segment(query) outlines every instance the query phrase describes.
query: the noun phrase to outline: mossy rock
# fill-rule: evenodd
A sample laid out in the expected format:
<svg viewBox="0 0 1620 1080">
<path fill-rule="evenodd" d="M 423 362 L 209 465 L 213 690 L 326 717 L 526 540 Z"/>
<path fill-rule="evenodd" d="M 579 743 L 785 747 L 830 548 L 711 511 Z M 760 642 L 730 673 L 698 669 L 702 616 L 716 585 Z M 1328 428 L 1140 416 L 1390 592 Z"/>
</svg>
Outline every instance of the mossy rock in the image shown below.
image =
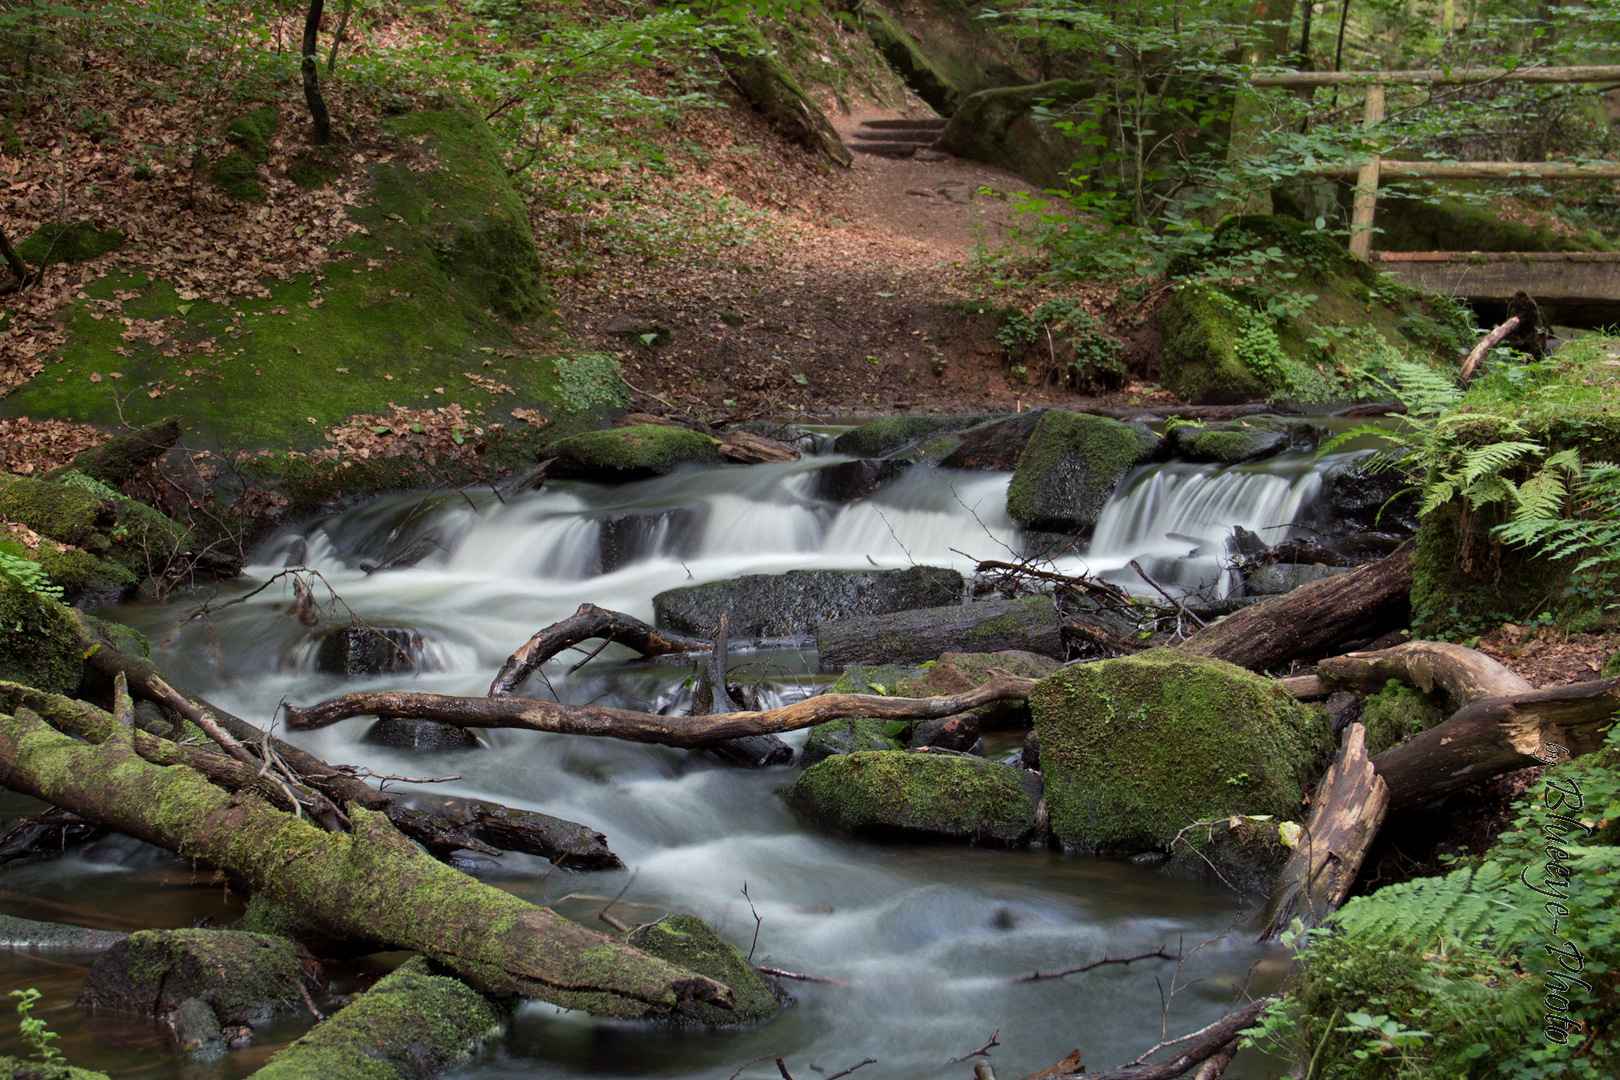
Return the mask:
<svg viewBox="0 0 1620 1080">
<path fill-rule="evenodd" d="M 92 966 L 78 1000 L 81 1007 L 110 1009 L 163 1017 L 187 1000 L 200 999 L 209 1005 L 221 1025 L 254 1023 L 265 1020 L 280 1010 L 301 1007 L 300 985 L 306 988 L 322 986 L 321 969 L 303 948 L 283 938 L 237 931 L 182 929 L 138 931 L 111 948 Z"/>
<path fill-rule="evenodd" d="M 1406 196 L 1396 193 L 1380 193 L 1373 225 L 1379 230 L 1373 245 L 1383 251 L 1470 251 L 1495 253 L 1609 251 L 1613 247 L 1596 232 L 1583 230 L 1572 233 L 1560 232 L 1546 225 L 1512 220 L 1494 206 L 1478 204 L 1453 196 L 1434 193 Z"/>
<path fill-rule="evenodd" d="M 1333 751 L 1332 733 L 1323 709 L 1298 703 L 1274 681 L 1226 663 L 1159 648 L 1136 656 L 1068 667 L 1036 684 L 1030 697 L 1054 835 L 1072 848 L 1098 852 L 1167 851 L 1180 830 L 1195 821 L 1268 814 L 1280 820 L 1297 817 L 1305 787 L 1317 779 Z"/>
<path fill-rule="evenodd" d="M 1158 314 L 1163 345 L 1159 383 L 1188 401 L 1222 403 L 1262 399 L 1321 403 L 1386 391 L 1339 377 L 1338 370 L 1353 371 L 1365 364 L 1377 370 L 1395 350 L 1448 370 L 1472 341 L 1469 320 L 1456 305 L 1397 283 L 1303 223 L 1284 217 L 1249 215 L 1230 218 L 1218 228 L 1206 252 L 1176 260 L 1166 272 L 1171 279 L 1182 279 Z M 1214 284 L 1197 276 L 1223 259 L 1240 258 L 1252 252 L 1271 253 L 1267 271 L 1242 283 Z M 1288 289 L 1313 297 L 1299 317 L 1267 315 L 1268 282 L 1285 282 Z M 1311 341 L 1333 335 L 1332 356 Z"/>
<path fill-rule="evenodd" d="M 1040 189 L 1068 189 L 1071 172 L 1096 156 L 1094 149 L 1035 114 L 1038 107 L 1060 108 L 1088 100 L 1095 92 L 1095 86 L 1062 78 L 1030 85 L 1008 86 L 982 90 L 961 99 L 942 135 L 940 144 L 957 156 L 1012 172 Z"/>
<path fill-rule="evenodd" d="M 1610 678 L 1620 676 L 1620 651 L 1616 651 L 1615 653 L 1608 657 L 1602 668 L 1599 678 Z"/>
<path fill-rule="evenodd" d="M 1156 454 L 1161 439 L 1141 423 L 1123 423 L 1105 417 L 1053 409 L 1044 413 L 1018 460 L 1007 494 L 1008 515 L 1027 528 L 1082 533 L 1092 529 L 1120 481 L 1132 468 Z"/>
<path fill-rule="evenodd" d="M 633 930 L 624 937 L 628 944 L 677 966 L 717 980 L 733 990 L 736 998 L 735 1010 L 727 1011 L 703 1002 L 692 1002 L 683 1008 L 683 1019 L 710 1025 L 732 1025 L 765 1019 L 780 1009 L 787 996 L 757 971 L 740 951 L 720 936 L 699 917 L 688 914 L 676 914 Z"/>
<path fill-rule="evenodd" d="M 933 62 L 896 18 L 880 7 L 868 4 L 861 13 L 862 23 L 873 43 L 890 66 L 920 98 L 942 116 L 948 117 L 955 111 L 961 96 L 960 90 Z"/>
<path fill-rule="evenodd" d="M 1361 718 L 1366 730 L 1366 744 L 1368 756 L 1375 756 L 1446 719 L 1447 715 L 1436 703 L 1420 690 L 1392 680 L 1378 693 L 1363 699 Z"/>
<path fill-rule="evenodd" d="M 128 657 L 145 659 L 150 657 L 150 643 L 146 635 L 135 629 L 119 622 L 99 618 L 77 610 L 76 614 L 83 627 L 82 636 L 91 641 L 100 640 Z"/>
<path fill-rule="evenodd" d="M 266 200 L 266 194 L 258 179 L 257 166 L 252 158 L 240 152 L 232 151 L 218 160 L 210 167 L 209 174 L 212 181 L 233 198 L 245 203 L 260 204 Z"/>
<path fill-rule="evenodd" d="M 59 602 L 26 589 L 4 576 L 0 576 L 0 679 L 22 683 L 38 689 L 68 696 L 75 695 L 82 677 L 84 648 L 75 612 Z"/>
<path fill-rule="evenodd" d="M 241 149 L 244 155 L 254 162 L 262 164 L 268 161 L 270 139 L 275 135 L 280 123 L 279 110 L 273 105 L 266 105 L 233 119 L 225 128 L 226 139 Z"/>
<path fill-rule="evenodd" d="M 548 470 L 549 476 L 586 479 L 601 482 L 615 482 L 667 474 L 681 464 L 718 462 L 717 441 L 708 436 L 682 428 L 653 425 L 633 425 L 615 429 L 589 432 L 553 441 L 544 452 L 554 459 Z"/>
<path fill-rule="evenodd" d="M 0 474 L 0 518 L 26 525 L 41 535 L 99 558 L 110 560 L 139 575 L 160 571 L 169 561 L 187 550 L 192 543 L 189 532 L 155 509 L 128 498 L 81 473 L 69 472 L 52 481 Z M 96 565 L 71 557 L 59 559 L 59 568 L 66 574 L 91 575 Z M 38 560 L 43 564 L 54 556 L 48 555 Z M 120 575 L 98 574 L 111 579 Z"/>
<path fill-rule="evenodd" d="M 654 596 L 655 625 L 684 634 L 710 636 L 716 631 L 722 612 L 728 617 L 728 634 L 738 637 L 760 636 L 781 637 L 812 633 L 818 624 L 835 619 L 942 606 L 960 602 L 966 585 L 959 571 L 941 567 L 916 566 L 892 570 L 799 570 L 777 575 L 749 575 L 666 591 Z"/>
<path fill-rule="evenodd" d="M 909 729 L 897 721 L 887 721 L 871 718 L 848 718 L 824 722 L 813 726 L 801 752 L 799 762 L 802 767 L 808 768 L 832 756 L 863 752 L 897 752 L 903 748 L 898 739 L 909 737 Z M 887 733 L 890 722 L 896 724 L 896 732 L 892 736 Z"/>
<path fill-rule="evenodd" d="M 1293 447 L 1296 443 L 1309 444 L 1309 426 L 1300 422 L 1261 416 L 1221 422 L 1179 424 L 1170 430 L 1167 436 L 1177 454 L 1190 460 L 1231 465 L 1276 455 Z"/>
<path fill-rule="evenodd" d="M 118 563 L 91 555 L 81 549 L 44 539 L 37 548 L 31 549 L 18 542 L 0 542 L 0 551 L 38 563 L 53 584 L 62 587 L 65 602 L 97 604 L 113 601 L 124 596 L 139 585 L 139 580 L 133 572 Z"/>
<path fill-rule="evenodd" d="M 55 1064 L 49 1065 L 12 1056 L 0 1056 L 0 1077 L 4 1080 L 111 1080 L 109 1074 L 73 1066 Z"/>
<path fill-rule="evenodd" d="M 459 979 L 438 972 L 424 957 L 416 956 L 406 961 L 327 1021 L 283 1049 L 253 1075 L 254 1080 L 305 1080 L 314 1076 L 326 1080 L 420 1080 L 472 1055 L 501 1026 L 505 1010 Z"/>
<path fill-rule="evenodd" d="M 898 416 L 876 420 L 842 433 L 835 439 L 833 447 L 836 452 L 863 458 L 882 458 L 933 436 L 968 429 L 986 421 L 985 416 L 940 417 Z"/>
<path fill-rule="evenodd" d="M 124 246 L 125 238 L 117 228 L 98 229 L 88 221 L 69 222 L 46 222 L 15 246 L 18 255 L 31 266 L 38 269 L 51 264 L 88 261 Z"/>
<path fill-rule="evenodd" d="M 1034 830 L 1041 785 L 1037 776 L 1003 764 L 955 754 L 923 752 L 860 752 L 827 758 L 804 772 L 785 793 L 789 803 L 809 817 L 834 830 L 864 834 L 925 837 L 1010 846 L 1026 840 Z"/>
</svg>

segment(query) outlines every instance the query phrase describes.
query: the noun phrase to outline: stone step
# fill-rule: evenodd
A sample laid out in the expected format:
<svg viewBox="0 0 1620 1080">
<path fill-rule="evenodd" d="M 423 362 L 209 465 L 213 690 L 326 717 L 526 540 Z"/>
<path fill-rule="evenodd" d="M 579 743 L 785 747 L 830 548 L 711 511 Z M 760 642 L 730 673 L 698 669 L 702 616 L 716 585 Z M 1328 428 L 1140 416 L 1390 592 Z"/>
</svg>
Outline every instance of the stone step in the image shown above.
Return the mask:
<svg viewBox="0 0 1620 1080">
<path fill-rule="evenodd" d="M 874 142 L 872 143 L 855 143 L 851 145 L 851 150 L 871 155 L 895 158 L 908 158 L 914 155 L 919 148 L 918 144 L 907 142 L 902 143 L 894 142 Z"/>
<path fill-rule="evenodd" d="M 943 119 L 923 119 L 887 119 L 864 121 L 861 127 L 884 131 L 920 131 L 939 132 L 944 130 L 947 122 Z"/>
</svg>

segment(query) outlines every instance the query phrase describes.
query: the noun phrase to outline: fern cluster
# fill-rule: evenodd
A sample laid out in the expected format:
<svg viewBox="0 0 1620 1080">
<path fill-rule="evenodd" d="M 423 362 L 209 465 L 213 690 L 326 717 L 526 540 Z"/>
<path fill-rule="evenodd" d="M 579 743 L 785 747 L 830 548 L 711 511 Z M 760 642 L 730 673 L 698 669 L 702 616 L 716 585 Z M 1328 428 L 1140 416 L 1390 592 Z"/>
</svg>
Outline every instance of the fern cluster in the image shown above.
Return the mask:
<svg viewBox="0 0 1620 1080">
<path fill-rule="evenodd" d="M 38 563 L 29 560 L 0 549 L 0 579 L 4 579 L 26 591 L 51 599 L 60 601 L 63 596 L 62 586 L 52 584 L 50 578 Z"/>
</svg>

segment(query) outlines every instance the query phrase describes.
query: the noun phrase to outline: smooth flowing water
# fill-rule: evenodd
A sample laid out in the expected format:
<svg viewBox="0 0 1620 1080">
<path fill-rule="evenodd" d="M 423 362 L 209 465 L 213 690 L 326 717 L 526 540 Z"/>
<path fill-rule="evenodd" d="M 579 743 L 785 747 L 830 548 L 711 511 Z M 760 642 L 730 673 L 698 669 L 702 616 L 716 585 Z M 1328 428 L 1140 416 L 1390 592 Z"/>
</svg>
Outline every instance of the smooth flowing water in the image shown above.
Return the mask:
<svg viewBox="0 0 1620 1080">
<path fill-rule="evenodd" d="M 1094 1071 L 1131 1058 L 1161 1037 L 1160 989 L 1180 980 L 1167 1023 L 1172 1036 L 1214 1020 L 1246 984 L 1259 993 L 1274 988 L 1287 956 L 1252 944 L 1241 899 L 1222 887 L 1115 860 L 1033 851 L 857 841 L 824 833 L 798 819 L 777 796 L 795 770 L 740 771 L 694 753 L 584 738 L 492 730 L 480 750 L 422 753 L 362 744 L 370 720 L 358 719 L 292 740 L 330 761 L 362 764 L 378 772 L 462 777 L 433 790 L 480 797 L 578 820 L 604 832 L 629 871 L 545 874 L 545 861 L 512 855 L 478 866 L 487 881 L 587 923 L 616 894 L 620 918 L 646 922 L 672 911 L 696 912 L 760 962 L 837 981 L 786 984 L 798 1003 L 766 1024 L 732 1032 L 600 1021 L 535 1002 L 522 1007 L 508 1033 L 454 1077 L 727 1076 L 752 1058 L 783 1056 L 800 1080 L 875 1057 L 862 1077 L 966 1077 L 972 1065 L 946 1063 L 1000 1033 L 992 1061 L 1004 1077 L 1045 1067 L 1078 1046 Z M 612 487 L 563 482 L 500 502 L 492 495 L 398 495 L 286 533 L 265 544 L 242 580 L 222 587 L 211 618 L 176 627 L 189 608 L 135 603 L 113 613 L 151 635 L 156 660 L 180 681 L 257 724 L 270 723 L 281 699 L 307 704 L 350 689 L 393 687 L 479 695 L 514 646 L 587 601 L 652 620 L 652 596 L 665 589 L 748 573 L 926 564 L 958 566 L 1019 552 L 1023 540 L 1004 512 L 1008 474 L 911 470 L 867 499 L 847 506 L 816 499 L 814 471 L 844 458 L 812 455 L 797 464 L 723 467 Z M 1225 538 L 1238 523 L 1274 541 L 1310 521 L 1321 463 L 1295 453 L 1237 469 L 1175 464 L 1138 469 L 1107 508 L 1089 551 L 1060 558 L 1059 568 L 1090 569 L 1145 591 L 1127 562 L 1136 557 L 1161 581 L 1220 589 Z M 19 864 L 0 874 L 7 909 L 32 917 L 127 928 L 234 919 L 241 905 L 208 875 L 151 849 L 114 838 L 62 859 Z M 89 958 L 15 952 L 0 956 L 12 985 L 39 985 L 51 1004 L 36 1011 L 61 1032 L 71 1061 L 135 1077 L 243 1076 L 301 1027 L 296 1017 L 259 1032 L 256 1048 L 210 1065 L 180 1061 L 155 1026 L 106 1015 L 79 1016 L 70 1004 Z M 316 634 L 294 615 L 289 578 L 234 606 L 221 607 L 286 567 L 309 566 L 369 625 L 419 631 L 418 673 L 345 680 L 316 670 Z M 688 666 L 633 661 L 616 646 L 573 674 L 574 655 L 554 661 L 526 693 L 660 710 L 684 709 Z M 757 681 L 772 702 L 805 695 L 826 682 L 808 649 L 734 652 L 734 676 Z M 1195 953 L 1182 968 L 1155 959 L 1050 981 L 1011 983 L 1012 977 L 1165 947 L 1190 950 L 1233 926 L 1238 929 Z M 367 573 L 407 550 L 431 552 L 413 566 Z M 1238 1078 L 1270 1075 L 1257 1057 L 1228 1071 Z M 329 618 L 346 623 L 344 606 L 326 603 Z M 743 1075 L 775 1074 L 769 1059 Z"/>
</svg>

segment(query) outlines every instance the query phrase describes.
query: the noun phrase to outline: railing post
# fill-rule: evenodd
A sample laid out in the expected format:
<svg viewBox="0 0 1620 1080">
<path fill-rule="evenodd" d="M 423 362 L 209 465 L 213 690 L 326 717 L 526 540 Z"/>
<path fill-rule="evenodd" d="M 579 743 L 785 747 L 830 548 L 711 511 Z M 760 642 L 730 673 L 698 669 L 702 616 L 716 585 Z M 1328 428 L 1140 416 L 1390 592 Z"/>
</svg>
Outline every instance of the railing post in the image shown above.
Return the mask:
<svg viewBox="0 0 1620 1080">
<path fill-rule="evenodd" d="M 1351 235 L 1348 243 L 1351 254 L 1363 261 L 1368 261 L 1370 253 L 1380 172 L 1380 155 L 1373 153 L 1358 173 L 1354 197 Z M 1383 121 L 1385 113 L 1385 86 L 1381 83 L 1371 83 L 1366 87 L 1364 113 L 1364 128 L 1370 131 Z"/>
</svg>

